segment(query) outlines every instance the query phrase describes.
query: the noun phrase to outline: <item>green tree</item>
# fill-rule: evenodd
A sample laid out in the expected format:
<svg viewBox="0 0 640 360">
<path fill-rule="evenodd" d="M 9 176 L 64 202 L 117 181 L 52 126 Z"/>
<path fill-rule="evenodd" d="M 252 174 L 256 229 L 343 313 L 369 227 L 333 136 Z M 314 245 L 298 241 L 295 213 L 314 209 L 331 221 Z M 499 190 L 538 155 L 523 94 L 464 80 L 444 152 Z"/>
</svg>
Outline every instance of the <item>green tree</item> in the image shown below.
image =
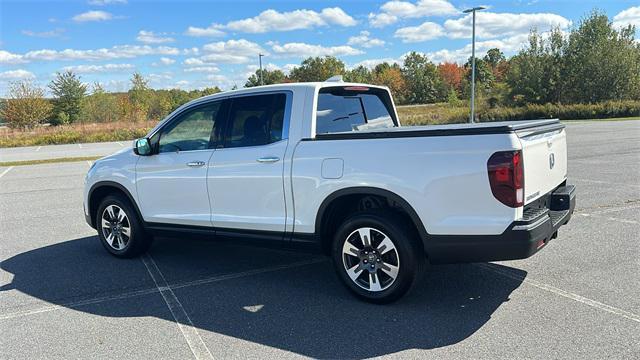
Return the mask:
<svg viewBox="0 0 640 360">
<path fill-rule="evenodd" d="M 1 111 L 1 115 L 7 122 L 8 126 L 14 128 L 30 129 L 45 121 L 50 115 L 53 107 L 50 102 L 44 98 L 44 90 L 28 81 L 18 81 L 9 83 L 7 98 Z"/>
<path fill-rule="evenodd" d="M 495 68 L 501 63 L 505 61 L 506 61 L 506 59 L 503 53 L 497 48 L 491 48 L 493 49 L 489 49 L 483 59 L 491 68 Z"/>
<path fill-rule="evenodd" d="M 349 82 L 362 83 L 372 83 L 372 74 L 370 70 L 364 66 L 360 65 L 346 72 L 344 77 L 345 81 Z"/>
<path fill-rule="evenodd" d="M 152 92 L 148 86 L 148 80 L 143 75 L 136 71 L 132 76 L 131 80 L 131 87 L 128 93 L 131 104 L 132 113 L 128 116 L 132 121 L 146 120 L 148 117 L 148 112 L 151 102 Z"/>
<path fill-rule="evenodd" d="M 112 94 L 106 92 L 100 83 L 93 83 L 92 93 L 84 98 L 82 104 L 81 118 L 83 122 L 110 122 L 118 120 L 117 113 L 113 110 L 117 108 L 118 104 L 116 97 Z"/>
<path fill-rule="evenodd" d="M 254 74 L 250 76 L 245 84 L 245 87 L 252 87 L 256 86 L 283 83 L 286 78 L 285 74 L 281 70 L 277 70 L 257 69 Z M 262 75 L 262 85 L 261 82 L 260 75 Z"/>
<path fill-rule="evenodd" d="M 311 57 L 306 59 L 297 67 L 292 70 L 289 76 L 289 80 L 300 82 L 311 82 L 324 81 L 335 75 L 345 75 L 345 64 L 340 60 L 332 56 L 326 56 L 324 57 Z"/>
<path fill-rule="evenodd" d="M 396 103 L 401 104 L 406 103 L 407 91 L 407 85 L 400 68 L 397 64 L 391 65 L 385 62 L 376 66 L 373 72 L 373 77 L 372 82 L 375 84 L 385 86 L 389 88 Z"/>
<path fill-rule="evenodd" d="M 50 82 L 49 87 L 54 97 L 54 120 L 52 124 L 56 125 L 68 122 L 72 123 L 79 120 L 82 104 L 82 99 L 86 96 L 87 86 L 81 82 L 80 77 L 69 70 L 62 73 L 57 72 L 55 78 Z"/>
<path fill-rule="evenodd" d="M 423 55 L 416 52 L 411 52 L 405 56 L 401 70 L 407 85 L 407 102 L 415 104 L 432 103 L 445 100 L 447 94 L 446 87 L 440 77 L 436 66 Z"/>
<path fill-rule="evenodd" d="M 640 47 L 635 40 L 635 27 L 629 26 L 618 31 L 613 26 L 605 14 L 598 11 L 594 11 L 580 22 L 577 28 L 570 32 L 564 51 L 565 70 L 564 79 L 566 85 L 563 89 L 563 99 L 569 102 L 596 102 L 606 100 L 640 98 L 638 91 L 640 80 Z"/>
</svg>

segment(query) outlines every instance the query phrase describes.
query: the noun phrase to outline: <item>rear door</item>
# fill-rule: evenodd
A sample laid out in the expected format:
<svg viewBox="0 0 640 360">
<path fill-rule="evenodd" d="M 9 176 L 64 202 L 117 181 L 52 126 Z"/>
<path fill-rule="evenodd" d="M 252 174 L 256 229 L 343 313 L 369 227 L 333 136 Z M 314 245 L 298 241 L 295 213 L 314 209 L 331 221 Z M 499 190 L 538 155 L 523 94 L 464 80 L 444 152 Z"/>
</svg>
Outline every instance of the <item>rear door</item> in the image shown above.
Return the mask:
<svg viewBox="0 0 640 360">
<path fill-rule="evenodd" d="M 556 123 L 540 128 L 527 129 L 526 131 L 517 132 L 521 142 L 523 149 L 524 183 L 525 199 L 525 205 L 546 194 L 551 191 L 567 179 L 567 154 L 566 131 L 562 124 Z"/>
<path fill-rule="evenodd" d="M 221 233 L 226 229 L 267 231 L 280 233 L 285 231 L 287 211 L 285 204 L 284 181 L 284 158 L 288 143 L 289 110 L 291 105 L 291 93 L 278 92 L 243 95 L 228 99 L 230 105 L 223 144 L 217 148 L 209 162 L 208 186 L 212 215 L 211 220 L 216 229 Z"/>
</svg>

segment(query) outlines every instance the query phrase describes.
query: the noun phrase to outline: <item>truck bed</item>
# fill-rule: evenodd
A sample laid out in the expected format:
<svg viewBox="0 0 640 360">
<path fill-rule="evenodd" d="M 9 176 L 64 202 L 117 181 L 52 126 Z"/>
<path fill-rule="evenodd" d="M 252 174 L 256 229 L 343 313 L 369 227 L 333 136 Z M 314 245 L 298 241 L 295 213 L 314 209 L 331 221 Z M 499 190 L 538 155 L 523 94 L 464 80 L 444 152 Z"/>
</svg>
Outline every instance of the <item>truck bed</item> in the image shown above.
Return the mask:
<svg viewBox="0 0 640 360">
<path fill-rule="evenodd" d="M 418 137 L 439 136 L 457 136 L 472 135 L 495 134 L 505 134 L 516 133 L 520 137 L 524 137 L 564 128 L 564 125 L 560 123 L 558 119 L 550 119 L 546 120 L 530 120 L 475 123 L 469 123 L 434 125 L 418 126 L 404 126 L 393 128 L 373 129 L 367 130 L 325 134 L 317 134 L 315 139 L 321 140 L 358 139 L 387 138 Z"/>
</svg>

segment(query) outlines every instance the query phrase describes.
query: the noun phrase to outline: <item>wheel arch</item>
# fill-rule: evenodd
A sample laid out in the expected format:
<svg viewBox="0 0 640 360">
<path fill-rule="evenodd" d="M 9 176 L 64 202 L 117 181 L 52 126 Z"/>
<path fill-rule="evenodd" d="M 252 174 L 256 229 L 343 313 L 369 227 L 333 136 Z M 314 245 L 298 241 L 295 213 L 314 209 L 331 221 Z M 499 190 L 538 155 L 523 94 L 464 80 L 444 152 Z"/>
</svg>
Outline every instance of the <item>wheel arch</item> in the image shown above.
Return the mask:
<svg viewBox="0 0 640 360">
<path fill-rule="evenodd" d="M 134 198 L 126 187 L 119 183 L 112 181 L 100 181 L 92 185 L 88 193 L 88 209 L 92 227 L 96 228 L 96 213 L 101 200 L 110 195 L 117 194 L 124 195 L 129 201 L 135 210 L 139 219 L 144 223 L 142 215 Z"/>
<path fill-rule="evenodd" d="M 403 198 L 395 193 L 385 189 L 374 187 L 349 187 L 335 191 L 325 198 L 318 209 L 315 222 L 315 233 L 319 239 L 325 252 L 330 248 L 332 237 L 327 235 L 327 231 L 329 231 L 334 209 L 344 201 L 355 198 L 361 199 L 370 196 L 386 199 L 387 203 L 394 205 L 402 212 L 406 215 L 415 228 L 426 253 L 426 241 L 428 234 L 422 221 L 413 207 Z"/>
</svg>

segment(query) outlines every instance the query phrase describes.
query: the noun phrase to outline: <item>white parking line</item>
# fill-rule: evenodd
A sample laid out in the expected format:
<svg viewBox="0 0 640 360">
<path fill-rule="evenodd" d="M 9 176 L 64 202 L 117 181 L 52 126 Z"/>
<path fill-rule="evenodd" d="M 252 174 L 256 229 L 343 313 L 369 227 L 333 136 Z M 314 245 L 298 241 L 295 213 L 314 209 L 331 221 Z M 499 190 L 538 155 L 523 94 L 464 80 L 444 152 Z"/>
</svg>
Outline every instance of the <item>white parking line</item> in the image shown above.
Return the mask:
<svg viewBox="0 0 640 360">
<path fill-rule="evenodd" d="M 41 151 L 39 150 L 43 147 L 41 146 L 37 146 L 39 147 L 35 150 L 36 152 Z"/>
<path fill-rule="evenodd" d="M 90 168 L 92 164 L 92 162 L 88 160 L 86 161 L 89 166 Z"/>
<path fill-rule="evenodd" d="M 82 149 L 82 144 L 78 143 L 78 145 L 77 143 L 78 147 Z"/>
<path fill-rule="evenodd" d="M 523 276 L 517 275 L 509 271 L 501 269 L 497 265 L 480 263 L 482 264 L 474 264 L 474 265 L 511 279 L 519 281 L 538 288 L 555 294 L 584 304 L 588 306 L 614 314 L 636 322 L 640 323 L 640 315 L 635 314 L 591 299 L 570 292 Z"/>
<path fill-rule="evenodd" d="M 196 359 L 213 359 L 212 354 L 200 336 L 196 328 L 177 297 L 166 281 L 162 273 L 151 256 L 146 254 L 141 257 L 142 261 L 163 298 Z"/>
<path fill-rule="evenodd" d="M 115 142 L 122 147 L 124 147 L 124 145 L 120 142 Z"/>
<path fill-rule="evenodd" d="M 6 169 L 0 174 L 0 178 L 2 177 L 12 169 L 13 169 L 13 166 L 10 167 Z"/>
</svg>

